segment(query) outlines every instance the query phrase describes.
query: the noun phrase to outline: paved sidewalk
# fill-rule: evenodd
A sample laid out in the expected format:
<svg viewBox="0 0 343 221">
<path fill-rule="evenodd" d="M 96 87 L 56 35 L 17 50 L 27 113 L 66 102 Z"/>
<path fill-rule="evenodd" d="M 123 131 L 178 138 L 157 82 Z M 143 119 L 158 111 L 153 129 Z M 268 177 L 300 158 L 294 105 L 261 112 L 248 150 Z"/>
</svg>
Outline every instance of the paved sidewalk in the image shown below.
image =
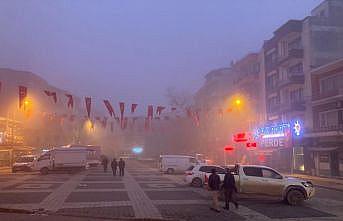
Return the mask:
<svg viewBox="0 0 343 221">
<path fill-rule="evenodd" d="M 331 178 L 319 177 L 301 174 L 289 174 L 288 176 L 300 178 L 302 179 L 311 181 L 315 186 L 325 188 L 339 191 L 343 191 L 343 179 L 337 179 Z"/>
</svg>

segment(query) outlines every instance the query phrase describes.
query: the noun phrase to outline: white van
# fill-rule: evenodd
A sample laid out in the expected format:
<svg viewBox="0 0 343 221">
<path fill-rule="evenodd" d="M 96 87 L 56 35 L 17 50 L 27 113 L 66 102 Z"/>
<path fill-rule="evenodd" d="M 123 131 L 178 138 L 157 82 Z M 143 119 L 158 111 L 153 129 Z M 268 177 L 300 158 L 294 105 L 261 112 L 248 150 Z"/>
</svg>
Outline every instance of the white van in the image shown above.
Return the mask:
<svg viewBox="0 0 343 221">
<path fill-rule="evenodd" d="M 58 147 L 46 152 L 37 159 L 34 164 L 34 170 L 39 171 L 43 174 L 47 174 L 51 171 L 62 170 L 67 170 L 84 169 L 88 166 L 87 163 L 87 156 L 89 151 L 85 148 L 74 148 L 62 147 Z"/>
<path fill-rule="evenodd" d="M 161 172 L 165 172 L 170 174 L 175 173 L 182 173 L 186 171 L 190 166 L 195 166 L 197 163 L 197 159 L 196 161 L 195 157 L 184 155 L 161 155 L 159 161 L 159 167 Z"/>
</svg>

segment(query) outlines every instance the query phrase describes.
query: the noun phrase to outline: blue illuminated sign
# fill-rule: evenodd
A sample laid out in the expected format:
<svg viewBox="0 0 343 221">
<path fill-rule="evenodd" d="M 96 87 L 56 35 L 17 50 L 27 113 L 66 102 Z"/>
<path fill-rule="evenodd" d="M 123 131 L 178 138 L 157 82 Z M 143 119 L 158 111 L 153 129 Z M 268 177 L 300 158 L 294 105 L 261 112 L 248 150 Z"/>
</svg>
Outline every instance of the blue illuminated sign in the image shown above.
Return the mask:
<svg viewBox="0 0 343 221">
<path fill-rule="evenodd" d="M 143 152 L 143 148 L 141 147 L 133 147 L 132 150 L 133 153 L 138 154 L 139 154 Z"/>
</svg>

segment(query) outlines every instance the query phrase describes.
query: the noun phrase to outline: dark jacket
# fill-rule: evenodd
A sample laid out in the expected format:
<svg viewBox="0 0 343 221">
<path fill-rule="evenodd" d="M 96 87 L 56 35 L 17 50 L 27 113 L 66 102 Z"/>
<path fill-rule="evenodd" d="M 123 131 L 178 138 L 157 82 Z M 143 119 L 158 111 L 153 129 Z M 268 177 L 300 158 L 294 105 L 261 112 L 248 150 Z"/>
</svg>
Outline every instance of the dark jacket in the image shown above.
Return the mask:
<svg viewBox="0 0 343 221">
<path fill-rule="evenodd" d="M 121 160 L 119 162 L 119 168 L 125 168 L 125 161 Z"/>
<path fill-rule="evenodd" d="M 227 172 L 225 175 L 222 187 L 222 189 L 227 190 L 233 190 L 237 191 L 235 184 L 235 180 L 233 174 L 232 176 L 231 172 Z"/>
<path fill-rule="evenodd" d="M 218 174 L 211 174 L 209 177 L 208 184 L 210 189 L 216 191 L 220 190 L 220 178 Z"/>
<path fill-rule="evenodd" d="M 113 168 L 117 168 L 118 164 L 116 160 L 113 160 L 111 163 L 111 167 Z"/>
</svg>

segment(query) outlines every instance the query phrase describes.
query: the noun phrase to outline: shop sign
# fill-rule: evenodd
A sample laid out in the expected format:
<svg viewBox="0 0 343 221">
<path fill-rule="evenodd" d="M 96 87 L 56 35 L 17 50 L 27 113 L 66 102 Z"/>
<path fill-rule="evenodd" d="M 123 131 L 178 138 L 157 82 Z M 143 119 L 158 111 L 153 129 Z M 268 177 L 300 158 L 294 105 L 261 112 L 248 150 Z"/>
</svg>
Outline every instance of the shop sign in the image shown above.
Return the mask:
<svg viewBox="0 0 343 221">
<path fill-rule="evenodd" d="M 282 123 L 258 128 L 255 134 L 255 139 L 259 141 L 259 145 L 263 148 L 286 148 L 290 146 L 292 138 L 294 138 L 299 137 L 302 133 L 302 126 L 299 120 L 298 120 L 287 123 Z"/>
</svg>

